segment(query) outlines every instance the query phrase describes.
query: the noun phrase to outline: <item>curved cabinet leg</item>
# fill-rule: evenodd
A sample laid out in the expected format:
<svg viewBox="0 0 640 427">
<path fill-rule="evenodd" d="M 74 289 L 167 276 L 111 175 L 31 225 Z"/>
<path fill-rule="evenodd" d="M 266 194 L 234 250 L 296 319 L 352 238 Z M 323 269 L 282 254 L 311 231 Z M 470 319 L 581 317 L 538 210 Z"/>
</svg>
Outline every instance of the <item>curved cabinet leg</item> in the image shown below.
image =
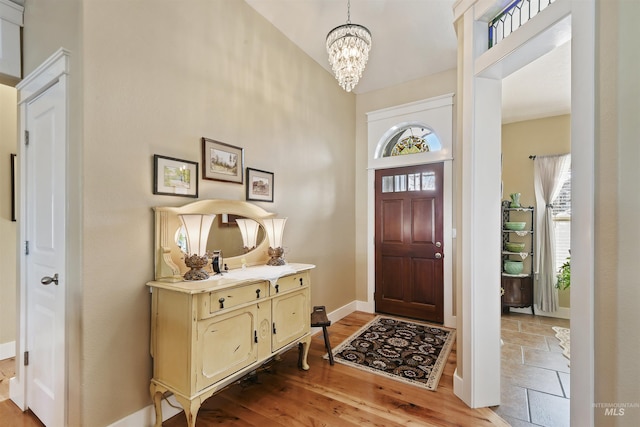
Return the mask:
<svg viewBox="0 0 640 427">
<path fill-rule="evenodd" d="M 183 398 L 177 395 L 174 395 L 176 399 L 180 404 L 183 407 L 188 427 L 195 427 L 196 423 L 197 415 L 201 405 L 201 400 L 198 398 L 191 400 Z"/>
<path fill-rule="evenodd" d="M 150 392 L 152 400 L 154 404 L 156 420 L 155 421 L 154 427 L 162 427 L 162 408 L 161 403 L 163 395 L 167 390 L 159 386 L 152 382 L 150 385 Z"/>
<path fill-rule="evenodd" d="M 311 336 L 308 336 L 300 340 L 301 347 L 299 347 L 300 354 L 299 355 L 299 367 L 303 370 L 309 370 L 309 366 L 307 362 L 308 354 L 311 340 Z"/>
</svg>

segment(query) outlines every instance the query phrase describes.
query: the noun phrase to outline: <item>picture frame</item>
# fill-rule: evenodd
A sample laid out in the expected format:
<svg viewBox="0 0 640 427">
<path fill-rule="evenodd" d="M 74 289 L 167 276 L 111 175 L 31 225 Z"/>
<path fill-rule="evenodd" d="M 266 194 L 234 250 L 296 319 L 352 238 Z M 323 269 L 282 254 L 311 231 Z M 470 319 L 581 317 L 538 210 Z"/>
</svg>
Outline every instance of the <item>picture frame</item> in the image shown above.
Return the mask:
<svg viewBox="0 0 640 427">
<path fill-rule="evenodd" d="M 246 191 L 246 200 L 251 201 L 256 201 L 273 202 L 274 196 L 274 173 L 266 171 L 251 168 L 247 168 L 246 171 L 247 178 Z"/>
<path fill-rule="evenodd" d="M 16 210 L 17 204 L 16 174 L 17 172 L 17 154 L 11 153 L 10 156 L 10 162 L 11 184 L 11 221 L 16 222 L 17 220 Z"/>
<path fill-rule="evenodd" d="M 203 137 L 202 140 L 202 178 L 209 180 L 230 182 L 243 184 L 244 156 L 244 149 L 242 148 Z"/>
<path fill-rule="evenodd" d="M 199 178 L 198 163 L 190 161 L 158 155 L 154 155 L 154 183 L 153 194 L 178 196 L 196 198 L 198 197 L 198 180 Z"/>
<path fill-rule="evenodd" d="M 243 217 L 239 215 L 233 214 L 224 213 L 218 215 L 220 219 L 220 226 L 223 227 L 229 227 L 236 226 L 238 225 L 236 221 L 236 219 L 242 219 Z"/>
</svg>

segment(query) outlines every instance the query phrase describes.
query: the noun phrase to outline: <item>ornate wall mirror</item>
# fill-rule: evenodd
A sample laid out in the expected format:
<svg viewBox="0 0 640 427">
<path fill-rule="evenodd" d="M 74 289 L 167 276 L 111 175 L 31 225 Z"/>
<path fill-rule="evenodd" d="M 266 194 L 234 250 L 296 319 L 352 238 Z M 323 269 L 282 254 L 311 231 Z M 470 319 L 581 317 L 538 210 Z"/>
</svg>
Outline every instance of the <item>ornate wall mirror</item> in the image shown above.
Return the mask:
<svg viewBox="0 0 640 427">
<path fill-rule="evenodd" d="M 207 250 L 211 252 L 220 250 L 229 269 L 240 268 L 244 258 L 246 265 L 253 265 L 264 264 L 269 257 L 268 252 L 269 243 L 264 230 L 263 220 L 275 215 L 249 202 L 211 199 L 198 201 L 179 207 L 155 207 L 155 279 L 166 281 L 179 281 L 183 280 L 182 276 L 188 269 L 184 262 L 184 251 L 186 247 L 185 232 L 179 217 L 182 214 L 215 214 L 216 216 L 211 227 L 207 244 Z M 259 224 L 255 248 L 246 252 L 237 219 L 252 219 Z"/>
<path fill-rule="evenodd" d="M 238 224 L 237 220 L 252 219 L 233 214 L 226 213 L 217 215 L 211 227 L 207 244 L 208 253 L 217 250 L 221 250 L 225 258 L 243 256 L 247 253 Z M 176 231 L 175 239 L 177 244 L 182 251 L 186 252 L 186 232 L 183 226 Z M 256 245 L 248 249 L 254 250 L 266 238 L 266 234 L 262 225 L 260 223 L 257 234 Z"/>
</svg>

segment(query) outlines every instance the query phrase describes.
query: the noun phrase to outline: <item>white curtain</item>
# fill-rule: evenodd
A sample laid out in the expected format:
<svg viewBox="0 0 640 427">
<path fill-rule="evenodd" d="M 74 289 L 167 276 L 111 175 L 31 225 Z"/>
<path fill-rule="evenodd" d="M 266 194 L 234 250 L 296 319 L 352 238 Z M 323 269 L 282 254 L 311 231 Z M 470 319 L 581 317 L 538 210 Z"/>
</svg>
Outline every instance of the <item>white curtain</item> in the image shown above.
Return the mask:
<svg viewBox="0 0 640 427">
<path fill-rule="evenodd" d="M 534 183 L 536 206 L 536 270 L 538 274 L 537 301 L 540 310 L 547 312 L 557 311 L 558 306 L 558 297 L 556 288 L 555 239 L 552 209 L 552 202 L 557 196 L 564 182 L 563 178 L 570 167 L 570 154 L 555 156 L 537 156 L 534 161 Z"/>
</svg>

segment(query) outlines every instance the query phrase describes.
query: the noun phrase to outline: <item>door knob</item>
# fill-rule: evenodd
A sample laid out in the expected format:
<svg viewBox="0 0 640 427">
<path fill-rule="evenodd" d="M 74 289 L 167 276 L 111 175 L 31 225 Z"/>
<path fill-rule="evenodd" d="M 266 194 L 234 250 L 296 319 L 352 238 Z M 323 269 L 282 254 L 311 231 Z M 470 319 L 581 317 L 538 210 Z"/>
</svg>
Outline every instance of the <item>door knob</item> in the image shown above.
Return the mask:
<svg viewBox="0 0 640 427">
<path fill-rule="evenodd" d="M 44 285 L 48 285 L 52 283 L 52 282 L 56 285 L 58 285 L 58 275 L 57 273 L 52 277 L 46 276 L 41 279 L 41 283 Z"/>
<path fill-rule="evenodd" d="M 442 246 L 441 242 L 437 241 L 435 244 L 436 247 L 440 248 Z"/>
<path fill-rule="evenodd" d="M 435 257 L 436 259 L 440 259 L 442 258 L 442 254 L 440 253 L 435 253 Z"/>
</svg>

